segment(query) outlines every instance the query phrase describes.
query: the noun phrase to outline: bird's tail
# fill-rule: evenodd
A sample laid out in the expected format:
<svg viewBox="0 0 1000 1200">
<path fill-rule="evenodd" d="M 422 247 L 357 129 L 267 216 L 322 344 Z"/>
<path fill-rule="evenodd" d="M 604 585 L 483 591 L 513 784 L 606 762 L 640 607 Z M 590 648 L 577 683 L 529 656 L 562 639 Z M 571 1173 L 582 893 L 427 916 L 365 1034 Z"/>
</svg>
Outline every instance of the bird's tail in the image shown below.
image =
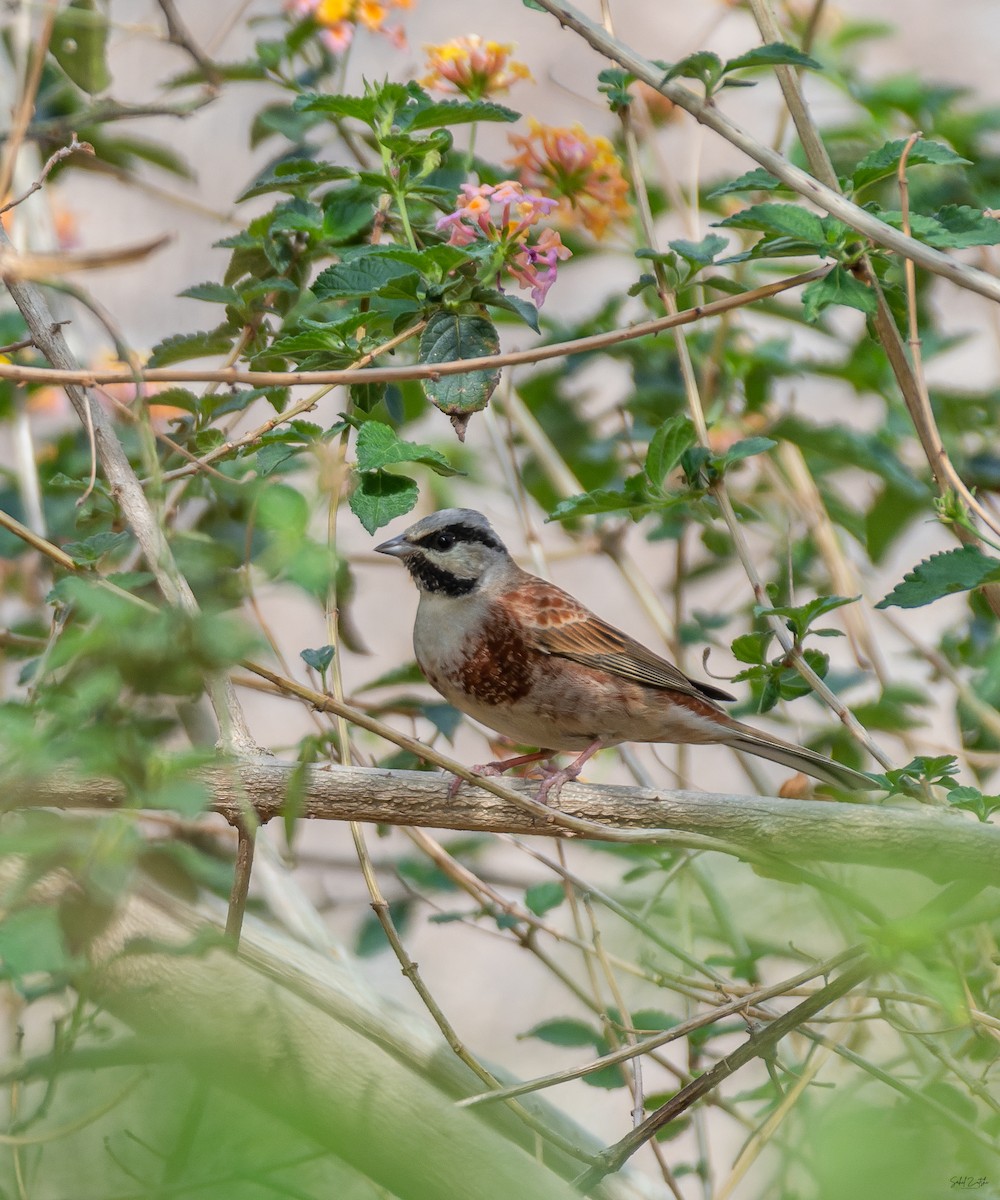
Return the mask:
<svg viewBox="0 0 1000 1200">
<path fill-rule="evenodd" d="M 775 737 L 733 720 L 726 737 L 722 740 L 731 747 L 780 764 L 846 790 L 877 790 L 878 785 L 867 776 L 813 751 L 787 743 Z"/>
</svg>

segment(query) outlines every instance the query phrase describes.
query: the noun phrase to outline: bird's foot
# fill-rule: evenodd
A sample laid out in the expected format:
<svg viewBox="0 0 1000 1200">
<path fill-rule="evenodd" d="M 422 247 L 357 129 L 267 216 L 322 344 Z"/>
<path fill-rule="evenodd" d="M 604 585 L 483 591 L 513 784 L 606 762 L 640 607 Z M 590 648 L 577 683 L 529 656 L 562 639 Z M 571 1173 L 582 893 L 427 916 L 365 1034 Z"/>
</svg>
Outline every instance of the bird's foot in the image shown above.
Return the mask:
<svg viewBox="0 0 1000 1200">
<path fill-rule="evenodd" d="M 514 757 L 510 759 L 494 761 L 484 764 L 478 764 L 472 767 L 472 771 L 476 774 L 491 777 L 499 776 L 510 769 L 551 758 L 553 751 L 543 749 L 539 751 Z M 459 777 L 455 777 L 449 791 L 449 799 L 454 798 L 460 786 L 465 781 Z"/>
<path fill-rule="evenodd" d="M 556 800 L 565 783 L 575 780 L 580 774 L 584 765 L 604 744 L 601 740 L 597 739 L 566 767 L 556 770 L 548 770 L 540 785 L 535 797 L 538 802 L 546 805 L 550 804 L 549 796 Z"/>
</svg>

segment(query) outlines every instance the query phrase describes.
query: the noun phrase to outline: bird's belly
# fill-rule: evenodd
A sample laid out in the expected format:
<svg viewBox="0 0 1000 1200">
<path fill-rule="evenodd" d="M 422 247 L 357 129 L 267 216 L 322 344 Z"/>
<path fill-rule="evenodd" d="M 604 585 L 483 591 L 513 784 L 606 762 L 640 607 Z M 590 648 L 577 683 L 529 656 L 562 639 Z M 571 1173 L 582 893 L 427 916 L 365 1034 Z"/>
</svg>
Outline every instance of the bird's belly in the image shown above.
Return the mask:
<svg viewBox="0 0 1000 1200">
<path fill-rule="evenodd" d="M 475 689 L 469 689 L 469 681 L 442 665 L 420 664 L 430 683 L 445 699 L 469 717 L 524 746 L 579 752 L 599 739 L 609 746 L 628 741 L 705 743 L 720 740 L 719 721 L 711 706 L 658 689 L 564 660 L 543 660 L 530 678 L 514 688 L 507 672 L 480 674 Z"/>
</svg>

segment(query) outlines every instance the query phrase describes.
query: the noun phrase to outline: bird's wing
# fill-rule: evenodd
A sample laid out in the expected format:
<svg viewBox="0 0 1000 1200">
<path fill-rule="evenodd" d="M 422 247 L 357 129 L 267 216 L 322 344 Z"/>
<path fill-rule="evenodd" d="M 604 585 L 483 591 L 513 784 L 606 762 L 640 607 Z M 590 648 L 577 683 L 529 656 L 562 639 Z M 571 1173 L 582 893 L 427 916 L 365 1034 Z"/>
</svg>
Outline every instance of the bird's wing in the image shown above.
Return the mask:
<svg viewBox="0 0 1000 1200">
<path fill-rule="evenodd" d="M 543 653 L 564 658 L 644 684 L 712 701 L 731 701 L 733 697 L 720 689 L 690 679 L 675 666 L 597 616 L 560 588 L 529 576 L 526 581 L 505 595 L 504 603 L 516 617 L 531 644 Z"/>
</svg>

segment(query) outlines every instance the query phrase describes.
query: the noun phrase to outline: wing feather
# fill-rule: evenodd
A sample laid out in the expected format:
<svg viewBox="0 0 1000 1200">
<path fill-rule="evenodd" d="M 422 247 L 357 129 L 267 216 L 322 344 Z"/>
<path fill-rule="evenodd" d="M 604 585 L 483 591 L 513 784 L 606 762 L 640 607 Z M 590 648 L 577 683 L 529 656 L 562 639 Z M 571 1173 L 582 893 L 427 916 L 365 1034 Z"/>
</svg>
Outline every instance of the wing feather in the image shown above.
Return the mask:
<svg viewBox="0 0 1000 1200">
<path fill-rule="evenodd" d="M 597 616 L 564 591 L 542 580 L 532 580 L 530 584 L 520 586 L 507 599 L 516 608 L 532 645 L 543 653 L 568 659 L 643 684 L 713 701 L 731 701 L 733 697 L 719 688 L 691 680 L 675 666 Z"/>
</svg>

